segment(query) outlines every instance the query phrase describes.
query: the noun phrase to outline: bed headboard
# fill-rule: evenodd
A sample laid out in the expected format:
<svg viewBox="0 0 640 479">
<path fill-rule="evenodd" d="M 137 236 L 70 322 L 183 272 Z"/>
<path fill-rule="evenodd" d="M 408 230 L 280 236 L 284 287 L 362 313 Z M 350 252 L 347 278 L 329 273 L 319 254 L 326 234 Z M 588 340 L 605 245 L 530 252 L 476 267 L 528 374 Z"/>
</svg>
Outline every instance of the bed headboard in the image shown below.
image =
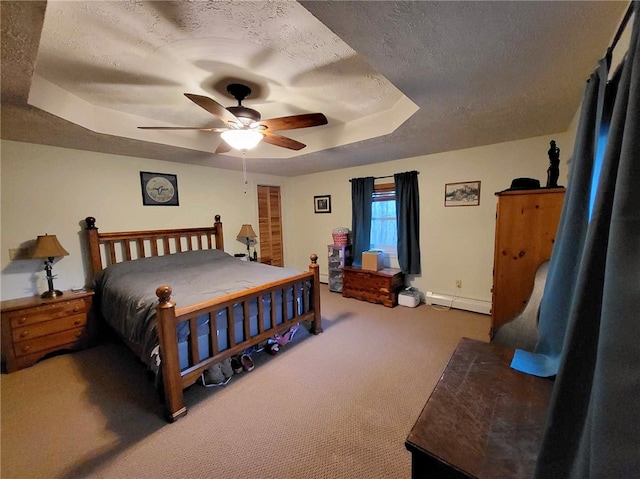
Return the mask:
<svg viewBox="0 0 640 479">
<path fill-rule="evenodd" d="M 95 225 L 96 219 L 92 217 L 85 218 L 87 241 L 92 278 L 96 276 L 108 265 L 140 258 L 170 254 L 178 252 L 208 249 L 224 249 L 223 230 L 220 215 L 216 215 L 214 225 L 205 227 L 140 231 L 100 233 Z"/>
</svg>

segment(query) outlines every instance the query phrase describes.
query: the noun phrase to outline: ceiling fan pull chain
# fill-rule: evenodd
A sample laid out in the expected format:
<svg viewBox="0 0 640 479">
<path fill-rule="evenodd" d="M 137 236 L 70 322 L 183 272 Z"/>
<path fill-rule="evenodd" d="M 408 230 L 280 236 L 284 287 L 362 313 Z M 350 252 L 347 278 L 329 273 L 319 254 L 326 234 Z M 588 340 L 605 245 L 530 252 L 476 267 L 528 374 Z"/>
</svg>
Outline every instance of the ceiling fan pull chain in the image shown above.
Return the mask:
<svg viewBox="0 0 640 479">
<path fill-rule="evenodd" d="M 247 183 L 248 185 L 246 170 L 246 151 L 243 151 L 242 154 L 243 173 L 244 181 L 244 194 L 248 193 L 247 192 Z"/>
</svg>

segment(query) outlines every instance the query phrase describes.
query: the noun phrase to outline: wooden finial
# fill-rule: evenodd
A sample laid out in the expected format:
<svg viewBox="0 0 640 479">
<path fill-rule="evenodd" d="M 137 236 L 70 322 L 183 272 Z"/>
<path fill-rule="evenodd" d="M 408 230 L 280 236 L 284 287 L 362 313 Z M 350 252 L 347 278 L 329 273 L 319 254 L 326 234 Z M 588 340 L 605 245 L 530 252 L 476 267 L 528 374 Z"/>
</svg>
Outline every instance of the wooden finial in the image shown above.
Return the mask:
<svg viewBox="0 0 640 479">
<path fill-rule="evenodd" d="M 86 217 L 85 220 L 86 225 L 86 229 L 97 229 L 95 225 L 96 219 L 93 217 Z"/>
<path fill-rule="evenodd" d="M 159 287 L 156 290 L 156 295 L 158 296 L 160 304 L 170 302 L 170 297 L 172 293 L 172 288 L 166 285 L 164 285 Z"/>
<path fill-rule="evenodd" d="M 220 222 L 221 220 L 221 215 L 215 215 L 215 222 Z"/>
<path fill-rule="evenodd" d="M 318 259 L 317 253 L 316 255 L 315 253 L 310 255 L 310 259 L 313 264 L 316 264 Z"/>
</svg>

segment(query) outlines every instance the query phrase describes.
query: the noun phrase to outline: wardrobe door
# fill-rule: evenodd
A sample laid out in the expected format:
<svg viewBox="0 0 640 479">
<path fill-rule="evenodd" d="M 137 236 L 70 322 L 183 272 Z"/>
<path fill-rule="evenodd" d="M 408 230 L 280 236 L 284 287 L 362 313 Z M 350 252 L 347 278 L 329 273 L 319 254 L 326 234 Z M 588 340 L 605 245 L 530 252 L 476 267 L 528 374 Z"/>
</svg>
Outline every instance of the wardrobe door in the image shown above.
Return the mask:
<svg viewBox="0 0 640 479">
<path fill-rule="evenodd" d="M 534 190 L 509 191 L 497 193 L 498 199 L 496 217 L 492 314 L 492 330 L 515 318 L 525 307 L 534 288 L 535 273 L 542 262 L 550 259 L 565 195 L 564 188 L 540 189 Z"/>
<path fill-rule="evenodd" d="M 259 241 L 259 250 L 261 258 L 270 258 L 272 266 L 284 266 L 283 257 L 282 225 L 280 187 L 259 185 L 258 187 Z"/>
</svg>

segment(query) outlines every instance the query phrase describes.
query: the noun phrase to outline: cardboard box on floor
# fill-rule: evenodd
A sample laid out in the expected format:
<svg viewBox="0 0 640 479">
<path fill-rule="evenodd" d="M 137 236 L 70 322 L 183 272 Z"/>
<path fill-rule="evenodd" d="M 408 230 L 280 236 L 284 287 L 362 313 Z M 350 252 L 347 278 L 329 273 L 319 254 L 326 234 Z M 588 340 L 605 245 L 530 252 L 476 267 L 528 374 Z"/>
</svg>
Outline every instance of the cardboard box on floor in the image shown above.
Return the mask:
<svg viewBox="0 0 640 479">
<path fill-rule="evenodd" d="M 380 251 L 367 251 L 362 253 L 362 269 L 372 271 L 378 271 L 384 268 L 383 261 L 383 253 Z"/>
</svg>

